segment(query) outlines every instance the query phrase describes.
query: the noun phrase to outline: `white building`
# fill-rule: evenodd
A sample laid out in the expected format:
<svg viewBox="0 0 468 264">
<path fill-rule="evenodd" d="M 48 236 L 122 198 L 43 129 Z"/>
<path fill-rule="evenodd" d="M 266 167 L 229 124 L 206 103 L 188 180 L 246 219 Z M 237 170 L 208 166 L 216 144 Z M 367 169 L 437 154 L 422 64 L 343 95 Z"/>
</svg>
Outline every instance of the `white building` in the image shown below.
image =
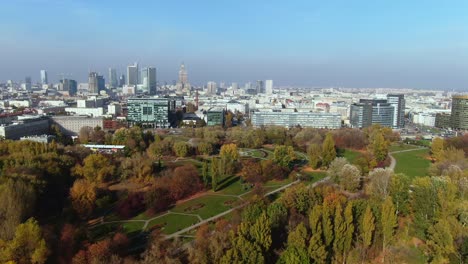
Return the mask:
<svg viewBox="0 0 468 264">
<path fill-rule="evenodd" d="M 66 107 L 65 110 L 65 112 L 70 113 L 75 115 L 84 116 L 82 115 L 98 117 L 104 115 L 104 108 L 102 107 L 89 108 L 81 107 Z"/>
<path fill-rule="evenodd" d="M 272 95 L 273 93 L 273 80 L 266 80 L 265 83 L 265 93 L 268 95 Z"/>
<path fill-rule="evenodd" d="M 72 116 L 53 116 L 52 119 L 53 123 L 57 124 L 64 134 L 72 136 L 78 136 L 79 132 L 82 127 L 88 127 L 95 128 L 96 126 L 103 127 L 103 117 L 94 117 Z"/>
</svg>

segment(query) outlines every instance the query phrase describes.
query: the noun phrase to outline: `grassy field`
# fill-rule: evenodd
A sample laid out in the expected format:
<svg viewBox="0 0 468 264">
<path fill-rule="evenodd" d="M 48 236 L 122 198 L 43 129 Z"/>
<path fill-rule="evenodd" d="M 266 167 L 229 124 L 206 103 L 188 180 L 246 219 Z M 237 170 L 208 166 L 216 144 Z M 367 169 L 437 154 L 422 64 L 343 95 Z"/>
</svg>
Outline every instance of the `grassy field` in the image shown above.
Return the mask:
<svg viewBox="0 0 468 264">
<path fill-rule="evenodd" d="M 239 199 L 235 197 L 224 196 L 212 195 L 208 194 L 208 195 L 203 196 L 178 205 L 170 210 L 173 212 L 193 214 L 199 215 L 204 219 L 208 218 L 223 212 L 233 207 L 233 206 Z"/>
<path fill-rule="evenodd" d="M 392 152 L 406 150 L 419 148 L 418 146 L 406 144 L 394 144 L 389 147 L 389 152 Z"/>
<path fill-rule="evenodd" d="M 354 163 L 355 160 L 360 156 L 360 152 L 354 150 L 348 149 L 344 149 L 344 150 L 341 154 L 340 152 L 340 156 L 346 158 L 350 163 Z"/>
<path fill-rule="evenodd" d="M 190 226 L 199 222 L 198 218 L 194 216 L 183 215 L 173 214 L 168 214 L 153 220 L 149 222 L 148 227 L 149 228 L 150 228 L 156 225 L 162 226 L 162 229 L 163 233 L 167 234 L 171 234 L 178 231 L 182 229 Z"/>
<path fill-rule="evenodd" d="M 427 158 L 428 154 L 428 149 L 420 149 L 422 150 L 417 150 L 392 154 L 396 161 L 395 173 L 403 173 L 411 177 L 426 176 L 429 167 L 431 163 Z"/>
</svg>

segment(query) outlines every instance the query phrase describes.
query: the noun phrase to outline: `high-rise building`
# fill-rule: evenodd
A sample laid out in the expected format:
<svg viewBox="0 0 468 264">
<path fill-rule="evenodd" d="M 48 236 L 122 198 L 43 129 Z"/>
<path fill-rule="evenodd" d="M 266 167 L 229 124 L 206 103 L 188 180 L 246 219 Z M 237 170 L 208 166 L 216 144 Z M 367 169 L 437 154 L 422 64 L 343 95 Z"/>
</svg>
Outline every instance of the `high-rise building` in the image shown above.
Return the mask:
<svg viewBox="0 0 468 264">
<path fill-rule="evenodd" d="M 232 86 L 231 84 L 232 88 L 232 89 L 235 93 L 238 89 L 238 83 L 234 83 L 236 82 L 232 83 Z"/>
<path fill-rule="evenodd" d="M 188 76 L 186 68 L 185 70 L 185 65 L 183 62 L 180 67 L 179 74 L 179 79 L 176 85 L 177 92 L 180 93 L 189 92 L 191 89 L 191 87 L 188 81 Z"/>
<path fill-rule="evenodd" d="M 125 81 L 125 76 L 123 73 L 119 78 L 119 87 L 123 87 L 124 86 L 126 82 Z"/>
<path fill-rule="evenodd" d="M 216 82 L 211 81 L 207 83 L 207 94 L 211 95 L 215 95 L 217 92 L 217 86 Z"/>
<path fill-rule="evenodd" d="M 393 127 L 393 124 L 395 107 L 387 102 L 387 100 L 367 99 L 361 99 L 359 103 L 351 105 L 350 118 L 350 122 L 351 126 L 357 128 L 361 128 L 370 126 L 374 124 L 379 124 L 382 126 Z"/>
<path fill-rule="evenodd" d="M 138 68 L 138 64 L 136 63 L 133 65 L 131 65 L 127 66 L 127 85 L 132 85 L 137 86 L 138 82 L 138 77 L 139 73 Z"/>
<path fill-rule="evenodd" d="M 468 130 L 468 95 L 454 95 L 456 96 L 452 96 L 452 100 L 451 117 L 452 128 L 458 130 Z"/>
<path fill-rule="evenodd" d="M 387 97 L 387 102 L 394 107 L 393 126 L 391 127 L 396 128 L 404 128 L 405 120 L 405 101 L 404 94 L 388 94 Z"/>
<path fill-rule="evenodd" d="M 25 88 L 28 92 L 29 91 L 33 88 L 32 87 L 31 77 L 25 77 Z"/>
<path fill-rule="evenodd" d="M 40 71 L 41 79 L 41 84 L 48 84 L 48 79 L 47 72 L 46 70 L 42 70 Z"/>
<path fill-rule="evenodd" d="M 266 80 L 265 83 L 265 93 L 269 95 L 272 95 L 273 93 L 273 80 Z"/>
<path fill-rule="evenodd" d="M 101 92 L 99 91 L 105 90 L 105 82 L 104 77 L 95 72 L 91 72 L 89 75 L 88 82 L 88 93 L 98 94 Z"/>
<path fill-rule="evenodd" d="M 112 88 L 116 88 L 118 85 L 118 81 L 117 76 L 116 69 L 112 68 L 109 68 L 109 86 Z"/>
<path fill-rule="evenodd" d="M 257 94 L 263 93 L 265 92 L 264 88 L 265 90 L 264 84 L 262 80 L 257 80 L 256 86 L 256 90 Z"/>
<path fill-rule="evenodd" d="M 59 91 L 63 91 L 68 92 L 69 95 L 72 96 L 76 94 L 77 92 L 77 82 L 74 80 L 66 79 L 62 79 L 59 84 L 58 87 Z"/>
<path fill-rule="evenodd" d="M 141 74 L 142 84 L 144 88 L 144 91 L 151 95 L 155 95 L 156 93 L 156 88 L 157 84 L 156 77 L 156 68 L 152 67 L 142 68 Z"/>
</svg>

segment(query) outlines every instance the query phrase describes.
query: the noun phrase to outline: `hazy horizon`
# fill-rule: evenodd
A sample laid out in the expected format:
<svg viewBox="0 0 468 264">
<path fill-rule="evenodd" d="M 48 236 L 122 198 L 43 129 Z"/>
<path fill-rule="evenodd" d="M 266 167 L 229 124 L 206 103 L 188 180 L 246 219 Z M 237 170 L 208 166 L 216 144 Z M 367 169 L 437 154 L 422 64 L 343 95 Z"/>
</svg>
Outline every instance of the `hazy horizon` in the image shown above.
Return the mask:
<svg viewBox="0 0 468 264">
<path fill-rule="evenodd" d="M 202 85 L 209 81 L 237 82 L 241 85 L 248 81 L 273 79 L 276 86 L 303 86 L 374 88 L 378 87 L 459 90 L 468 90 L 468 18 L 465 13 L 468 8 L 468 2 L 452 1 L 448 4 L 435 1 L 377 3 L 373 1 L 296 1 L 292 4 L 279 1 L 248 1 L 226 2 L 198 1 L 194 2 L 144 1 L 135 2 L 117 1 L 72 1 L 20 0 L 0 3 L 0 9 L 5 10 L 0 28 L 0 80 L 24 80 L 24 76 L 31 76 L 34 83 L 38 81 L 40 69 L 47 69 L 50 81 L 58 81 L 60 73 L 73 74 L 68 77 L 81 82 L 86 82 L 88 71 L 98 71 L 107 78 L 109 67 L 116 68 L 120 74 L 125 72 L 125 67 L 137 60 L 141 66 L 157 67 L 159 83 L 176 81 L 180 62 L 186 62 L 190 83 Z"/>
</svg>

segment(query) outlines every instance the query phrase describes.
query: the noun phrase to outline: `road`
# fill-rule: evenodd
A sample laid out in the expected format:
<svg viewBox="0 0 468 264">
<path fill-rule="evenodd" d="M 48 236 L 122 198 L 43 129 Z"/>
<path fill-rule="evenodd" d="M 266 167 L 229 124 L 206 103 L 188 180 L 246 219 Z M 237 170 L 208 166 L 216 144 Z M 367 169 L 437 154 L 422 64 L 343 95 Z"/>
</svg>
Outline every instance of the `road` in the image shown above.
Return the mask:
<svg viewBox="0 0 468 264">
<path fill-rule="evenodd" d="M 400 153 L 405 152 L 415 151 L 418 150 L 425 149 L 425 147 L 419 147 L 417 148 L 411 149 L 398 151 L 390 152 L 389 151 L 389 156 L 391 160 L 391 163 L 388 168 L 392 170 L 394 170 L 396 165 L 396 160 L 393 156 L 392 154 Z"/>
</svg>

